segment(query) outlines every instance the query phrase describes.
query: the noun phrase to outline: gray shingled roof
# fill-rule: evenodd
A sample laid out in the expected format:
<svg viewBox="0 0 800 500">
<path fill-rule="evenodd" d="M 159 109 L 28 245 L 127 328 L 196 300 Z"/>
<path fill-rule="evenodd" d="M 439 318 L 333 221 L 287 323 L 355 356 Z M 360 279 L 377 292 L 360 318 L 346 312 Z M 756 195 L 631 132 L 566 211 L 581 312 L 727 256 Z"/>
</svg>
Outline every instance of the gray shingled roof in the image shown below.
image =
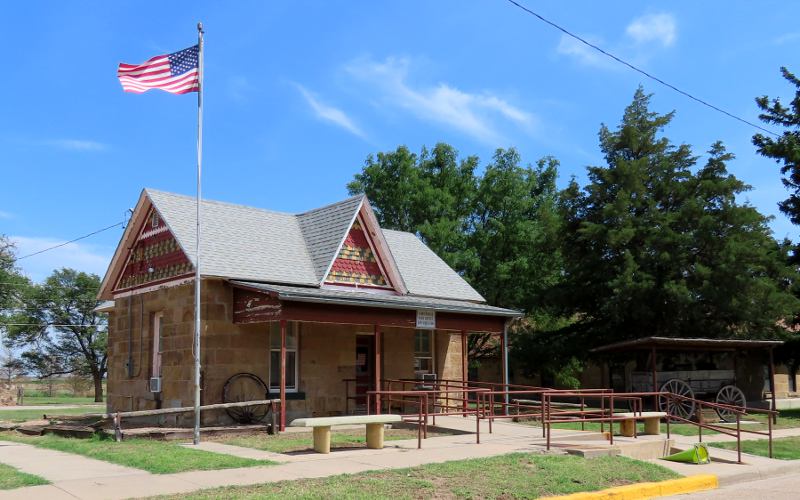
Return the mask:
<svg viewBox="0 0 800 500">
<path fill-rule="evenodd" d="M 362 202 L 364 196 L 356 196 L 331 205 L 296 215 L 213 201 L 203 201 L 202 214 L 202 227 L 201 270 L 203 275 L 245 281 L 318 287 L 334 257 Z M 383 234 L 409 295 L 481 303 L 486 300 L 413 234 L 383 229 Z M 146 194 L 171 230 L 191 261 L 195 263 L 195 199 L 191 197 L 147 189 Z"/>
<path fill-rule="evenodd" d="M 361 291 L 354 291 L 330 288 L 315 288 L 267 284 L 244 281 L 232 280 L 232 284 L 268 291 L 276 292 L 281 300 L 332 303 L 346 305 L 357 305 L 398 309 L 432 309 L 443 312 L 452 312 L 510 317 L 521 316 L 520 312 L 512 310 L 459 300 L 403 295 L 378 294 Z"/>
<path fill-rule="evenodd" d="M 312 210 L 298 215 L 297 218 L 309 251 L 318 281 L 322 281 L 345 236 L 356 215 L 364 195 L 359 195 L 328 206 Z"/>
</svg>

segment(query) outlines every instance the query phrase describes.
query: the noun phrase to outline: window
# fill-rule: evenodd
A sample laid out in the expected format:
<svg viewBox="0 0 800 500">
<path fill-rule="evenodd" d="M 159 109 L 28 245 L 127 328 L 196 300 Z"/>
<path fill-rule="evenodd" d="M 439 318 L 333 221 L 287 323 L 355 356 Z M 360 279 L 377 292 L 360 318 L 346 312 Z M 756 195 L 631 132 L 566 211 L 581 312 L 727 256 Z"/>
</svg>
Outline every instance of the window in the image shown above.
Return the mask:
<svg viewBox="0 0 800 500">
<path fill-rule="evenodd" d="M 162 372 L 162 334 L 163 312 L 158 312 L 153 315 L 153 344 L 152 373 L 152 377 L 160 377 Z"/>
<path fill-rule="evenodd" d="M 414 337 L 414 369 L 416 378 L 422 379 L 425 374 L 435 373 L 433 353 L 433 331 L 427 330 L 416 330 Z"/>
<path fill-rule="evenodd" d="M 299 325 L 295 322 L 287 322 L 286 327 L 286 392 L 297 392 L 298 388 L 298 365 L 297 358 Z M 269 387 L 271 391 L 280 391 L 281 343 L 281 334 L 279 322 L 272 322 L 270 332 L 270 380 Z"/>
<path fill-rule="evenodd" d="M 151 227 L 154 229 L 159 227 L 160 223 L 160 219 L 158 213 L 154 211 L 152 214 L 151 221 Z"/>
</svg>

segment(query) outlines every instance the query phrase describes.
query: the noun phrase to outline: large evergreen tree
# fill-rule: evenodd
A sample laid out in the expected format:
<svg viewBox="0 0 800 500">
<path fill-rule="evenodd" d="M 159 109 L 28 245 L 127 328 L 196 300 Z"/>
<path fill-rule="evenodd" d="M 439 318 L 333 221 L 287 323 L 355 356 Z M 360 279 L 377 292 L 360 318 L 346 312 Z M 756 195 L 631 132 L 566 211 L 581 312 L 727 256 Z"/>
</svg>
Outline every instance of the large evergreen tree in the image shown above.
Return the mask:
<svg viewBox="0 0 800 500">
<path fill-rule="evenodd" d="M 733 159 L 719 142 L 711 146 L 705 165 L 697 169 L 697 160 L 687 144 L 676 145 L 661 134 L 673 114 L 660 115 L 649 110 L 650 97 L 640 87 L 616 131 L 602 125 L 599 137 L 607 165 L 588 167 L 589 183 L 582 191 L 574 181 L 562 194 L 562 207 L 567 226 L 563 243 L 566 277 L 561 296 L 567 313 L 576 315 L 589 337 L 589 345 L 651 335 L 721 337 L 736 336 L 758 337 L 775 335 L 778 322 L 792 314 L 798 302 L 788 290 L 795 278 L 794 270 L 786 264 L 786 247 L 773 240 L 766 218 L 750 205 L 739 203 L 736 197 L 750 188 L 726 171 L 726 162 Z"/>
</svg>

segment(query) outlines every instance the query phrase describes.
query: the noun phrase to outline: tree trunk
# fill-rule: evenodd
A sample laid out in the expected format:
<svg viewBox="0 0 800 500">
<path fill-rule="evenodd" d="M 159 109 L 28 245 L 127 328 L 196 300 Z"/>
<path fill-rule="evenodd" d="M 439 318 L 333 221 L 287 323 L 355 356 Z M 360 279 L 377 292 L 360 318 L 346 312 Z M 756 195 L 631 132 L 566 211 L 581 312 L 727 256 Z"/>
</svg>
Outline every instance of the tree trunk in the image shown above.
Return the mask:
<svg viewBox="0 0 800 500">
<path fill-rule="evenodd" d="M 102 375 L 99 373 L 93 373 L 92 375 L 94 384 L 95 402 L 103 402 L 103 394 Z"/>
</svg>

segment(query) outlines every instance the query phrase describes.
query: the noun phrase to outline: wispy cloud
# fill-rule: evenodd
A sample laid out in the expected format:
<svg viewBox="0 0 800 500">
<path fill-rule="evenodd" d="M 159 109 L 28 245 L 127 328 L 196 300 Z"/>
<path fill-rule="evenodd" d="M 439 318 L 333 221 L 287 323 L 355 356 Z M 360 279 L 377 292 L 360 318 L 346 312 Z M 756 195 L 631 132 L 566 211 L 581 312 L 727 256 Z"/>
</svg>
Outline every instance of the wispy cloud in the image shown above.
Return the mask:
<svg viewBox="0 0 800 500">
<path fill-rule="evenodd" d="M 781 45 L 793 42 L 800 40 L 800 32 L 789 32 L 776 37 L 771 41 L 775 45 Z"/>
<path fill-rule="evenodd" d="M 56 269 L 67 267 L 97 274 L 101 276 L 105 273 L 113 251 L 112 249 L 81 243 L 70 243 L 61 247 L 16 262 L 33 281 L 42 281 Z M 24 256 L 65 242 L 55 238 L 42 237 L 10 236 L 10 240 L 15 244 L 18 256 Z"/>
<path fill-rule="evenodd" d="M 249 93 L 255 88 L 250 82 L 248 78 L 238 75 L 240 76 L 233 76 L 228 79 L 227 86 L 228 95 L 235 101 L 242 103 L 247 101 Z"/>
<path fill-rule="evenodd" d="M 484 142 L 497 144 L 502 138 L 498 119 L 526 129 L 532 127 L 535 121 L 533 115 L 513 105 L 500 97 L 487 92 L 475 93 L 466 92 L 446 83 L 440 83 L 432 87 L 415 87 L 407 81 L 411 63 L 408 58 L 397 58 L 389 57 L 383 63 L 367 59 L 358 60 L 348 65 L 346 69 L 350 75 L 368 84 L 370 88 L 376 89 L 381 93 L 380 97 L 387 105 L 398 106 L 412 113 L 422 120 L 440 123 L 472 136 Z"/>
<path fill-rule="evenodd" d="M 591 43 L 632 62 L 641 64 L 646 61 L 658 51 L 673 46 L 677 38 L 678 31 L 675 17 L 669 13 L 644 14 L 632 20 L 627 26 L 624 33 L 619 36 L 616 41 L 608 41 L 598 36 L 591 34 L 582 34 L 581 37 Z M 612 69 L 621 67 L 610 58 L 572 37 L 562 33 L 556 48 L 556 53 L 570 57 L 582 65 Z"/>
<path fill-rule="evenodd" d="M 93 152 L 106 150 L 109 147 L 103 143 L 91 140 L 73 139 L 56 139 L 44 141 L 44 144 L 61 149 L 73 151 Z"/>
<path fill-rule="evenodd" d="M 641 16 L 633 20 L 626 28 L 626 34 L 637 43 L 643 43 L 656 42 L 665 47 L 673 45 L 677 35 L 676 23 L 673 15 L 668 13 L 660 13 L 658 14 L 649 14 Z"/>
<path fill-rule="evenodd" d="M 319 119 L 332 123 L 340 127 L 361 138 L 365 138 L 365 134 L 343 110 L 324 103 L 315 95 L 300 84 L 295 84 L 298 90 Z"/>
<path fill-rule="evenodd" d="M 10 219 L 14 218 L 14 214 L 10 212 L 0 210 L 0 219 Z"/>
</svg>

